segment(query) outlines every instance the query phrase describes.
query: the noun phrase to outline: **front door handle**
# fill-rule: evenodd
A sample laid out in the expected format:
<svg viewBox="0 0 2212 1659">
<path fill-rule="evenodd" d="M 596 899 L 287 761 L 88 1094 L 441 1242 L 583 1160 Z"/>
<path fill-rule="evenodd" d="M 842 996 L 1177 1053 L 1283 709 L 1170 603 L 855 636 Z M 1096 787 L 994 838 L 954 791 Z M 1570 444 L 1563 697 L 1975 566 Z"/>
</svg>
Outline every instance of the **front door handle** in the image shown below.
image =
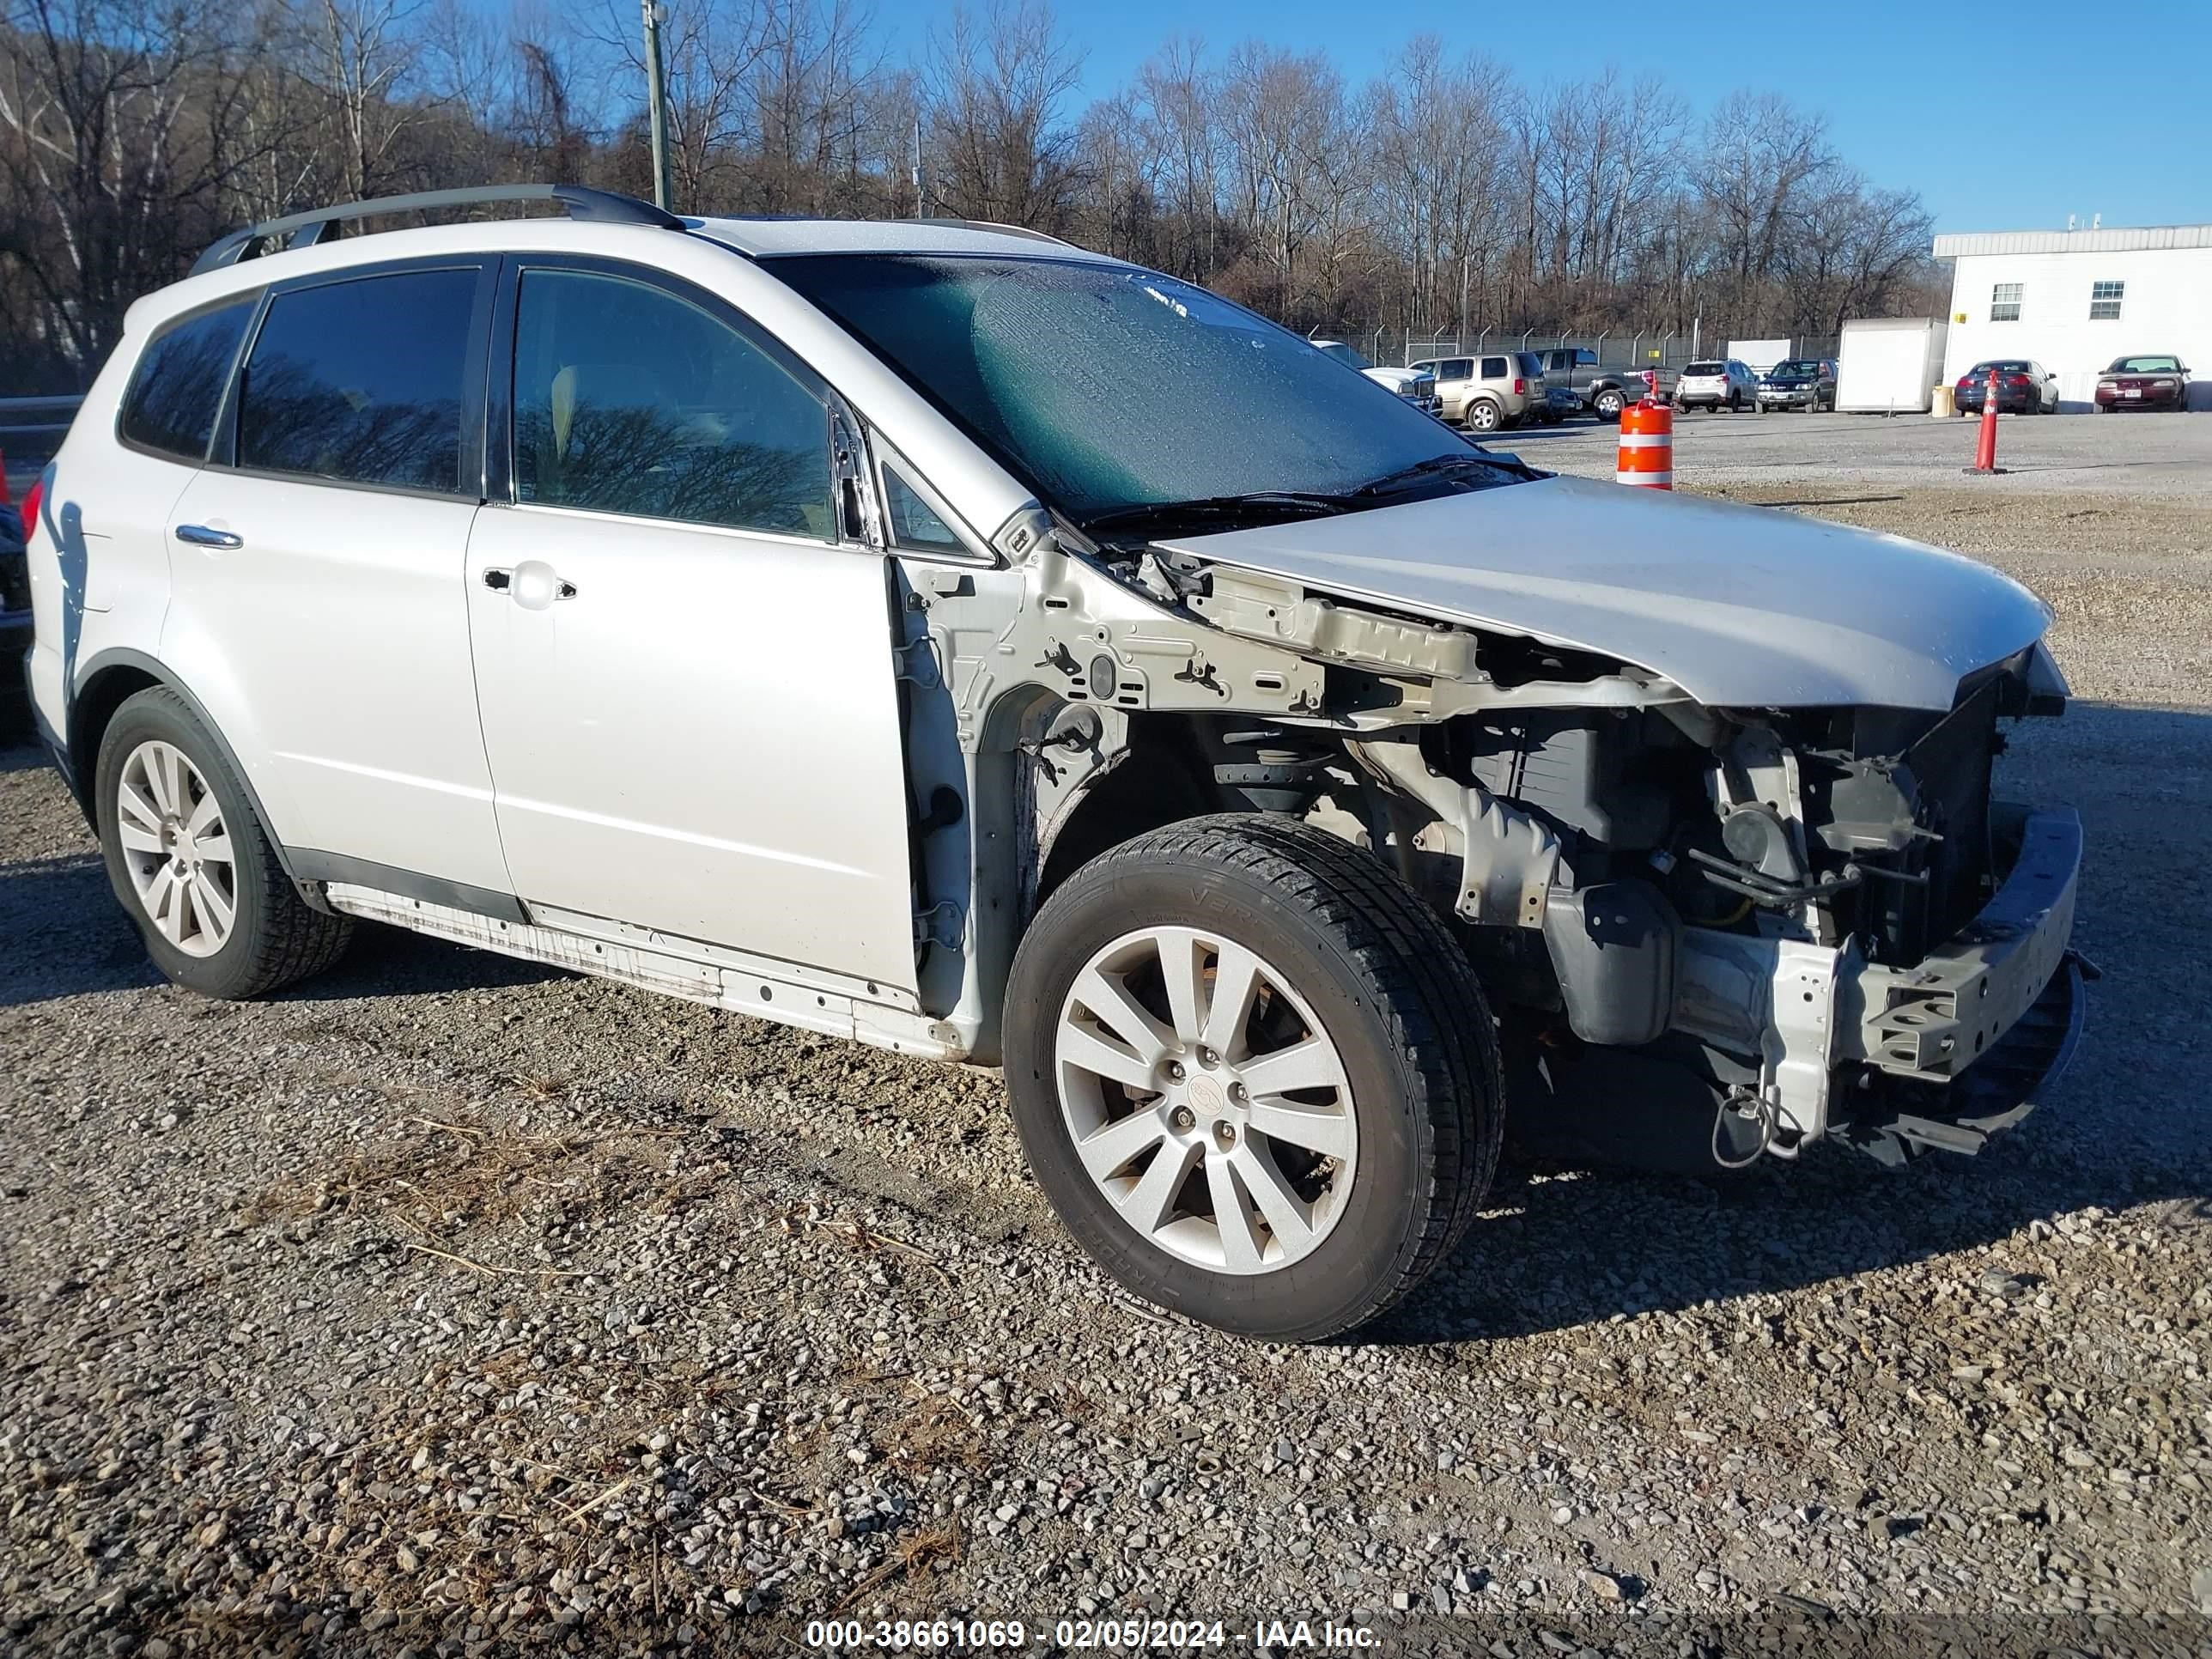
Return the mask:
<svg viewBox="0 0 2212 1659">
<path fill-rule="evenodd" d="M 482 580 L 487 587 L 507 594 L 526 609 L 544 610 L 556 601 L 575 598 L 578 591 L 574 584 L 565 580 L 544 561 L 532 559 L 514 567 L 487 567 L 482 573 Z"/>
<path fill-rule="evenodd" d="M 195 524 L 176 526 L 173 533 L 179 541 L 195 546 L 222 550 L 236 550 L 244 546 L 242 538 L 232 532 Z"/>
</svg>

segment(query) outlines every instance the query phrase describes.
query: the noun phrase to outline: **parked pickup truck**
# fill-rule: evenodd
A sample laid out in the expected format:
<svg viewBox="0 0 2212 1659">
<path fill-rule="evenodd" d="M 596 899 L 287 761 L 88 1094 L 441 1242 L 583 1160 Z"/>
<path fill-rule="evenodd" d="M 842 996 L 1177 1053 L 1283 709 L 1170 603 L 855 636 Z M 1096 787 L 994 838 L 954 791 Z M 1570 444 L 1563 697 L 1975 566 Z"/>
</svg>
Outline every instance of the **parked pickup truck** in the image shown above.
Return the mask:
<svg viewBox="0 0 2212 1659">
<path fill-rule="evenodd" d="M 1605 421 L 1617 420 L 1624 404 L 1641 400 L 1645 390 L 1644 370 L 1601 365 L 1593 349 L 1558 347 L 1535 354 L 1542 360 L 1547 386 L 1569 387 L 1583 406 Z M 1674 378 L 1673 373 L 1661 367 L 1659 391 L 1662 398 L 1670 398 Z"/>
</svg>

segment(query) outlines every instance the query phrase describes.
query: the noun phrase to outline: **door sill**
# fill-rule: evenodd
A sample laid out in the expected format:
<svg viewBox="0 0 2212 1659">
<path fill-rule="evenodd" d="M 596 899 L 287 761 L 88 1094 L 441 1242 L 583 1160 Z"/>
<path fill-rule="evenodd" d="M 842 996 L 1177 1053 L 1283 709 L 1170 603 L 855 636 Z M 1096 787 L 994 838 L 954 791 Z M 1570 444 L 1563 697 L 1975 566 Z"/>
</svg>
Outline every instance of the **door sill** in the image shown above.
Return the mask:
<svg viewBox="0 0 2212 1659">
<path fill-rule="evenodd" d="M 331 906 L 348 914 L 478 948 L 912 1055 L 937 1060 L 963 1060 L 973 1037 L 952 1022 L 935 1020 L 893 1000 L 912 996 L 900 988 L 798 967 L 599 919 L 533 906 L 534 921 L 511 921 L 370 887 L 334 881 L 325 888 Z M 875 997 L 852 994 L 855 986 L 876 992 Z M 588 923 L 594 932 L 579 931 L 572 923 Z"/>
</svg>

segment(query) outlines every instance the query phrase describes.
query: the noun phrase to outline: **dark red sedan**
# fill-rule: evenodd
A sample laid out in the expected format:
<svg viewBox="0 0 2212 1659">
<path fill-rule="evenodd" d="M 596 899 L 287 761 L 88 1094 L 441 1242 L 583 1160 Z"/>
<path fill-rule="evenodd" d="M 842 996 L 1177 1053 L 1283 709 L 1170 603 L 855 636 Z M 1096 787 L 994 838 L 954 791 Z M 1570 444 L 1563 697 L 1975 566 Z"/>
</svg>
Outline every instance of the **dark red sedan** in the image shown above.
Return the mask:
<svg viewBox="0 0 2212 1659">
<path fill-rule="evenodd" d="M 2188 406 L 2190 373 L 2176 356 L 2154 355 L 2118 357 L 2100 375 L 2094 391 L 2094 408 L 2100 413 L 2123 408 L 2180 410 Z"/>
</svg>

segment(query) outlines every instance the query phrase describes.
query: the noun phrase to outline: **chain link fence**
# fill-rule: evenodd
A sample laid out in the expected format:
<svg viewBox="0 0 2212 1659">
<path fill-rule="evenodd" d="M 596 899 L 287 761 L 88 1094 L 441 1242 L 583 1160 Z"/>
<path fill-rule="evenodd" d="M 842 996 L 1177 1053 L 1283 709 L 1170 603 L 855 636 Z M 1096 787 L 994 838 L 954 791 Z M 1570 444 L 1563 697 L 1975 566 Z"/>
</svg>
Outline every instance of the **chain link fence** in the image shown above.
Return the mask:
<svg viewBox="0 0 2212 1659">
<path fill-rule="evenodd" d="M 1396 366 L 1444 356 L 1479 355 L 1483 352 L 1587 349 L 1595 352 L 1601 367 L 1626 371 L 1656 368 L 1678 372 L 1689 362 L 1725 355 L 1730 338 L 1779 337 L 1732 335 L 1703 328 L 1695 334 L 1638 331 L 1607 331 L 1598 334 L 1497 329 L 1416 332 L 1385 329 L 1333 332 L 1322 328 L 1315 337 L 1344 339 L 1376 364 Z M 1840 338 L 1831 334 L 1794 337 L 1790 341 L 1790 356 L 1835 358 Z"/>
</svg>

